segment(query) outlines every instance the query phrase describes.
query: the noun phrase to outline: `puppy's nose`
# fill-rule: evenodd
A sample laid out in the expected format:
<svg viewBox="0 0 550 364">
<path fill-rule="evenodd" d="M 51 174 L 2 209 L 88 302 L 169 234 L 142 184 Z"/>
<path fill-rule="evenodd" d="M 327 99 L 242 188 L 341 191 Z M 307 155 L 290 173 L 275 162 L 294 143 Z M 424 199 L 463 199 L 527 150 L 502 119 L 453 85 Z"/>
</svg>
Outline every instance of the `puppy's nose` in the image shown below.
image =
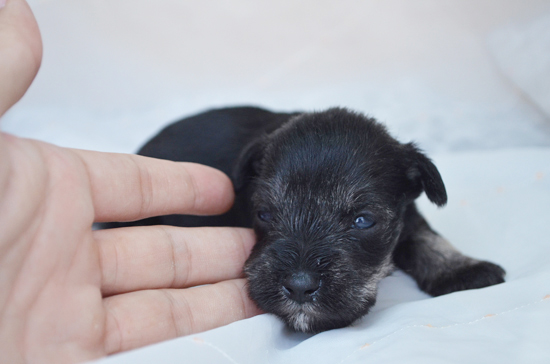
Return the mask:
<svg viewBox="0 0 550 364">
<path fill-rule="evenodd" d="M 286 296 L 299 303 L 312 302 L 314 293 L 318 291 L 321 281 L 318 275 L 311 273 L 301 271 L 291 275 L 284 280 L 283 285 L 283 291 Z"/>
</svg>

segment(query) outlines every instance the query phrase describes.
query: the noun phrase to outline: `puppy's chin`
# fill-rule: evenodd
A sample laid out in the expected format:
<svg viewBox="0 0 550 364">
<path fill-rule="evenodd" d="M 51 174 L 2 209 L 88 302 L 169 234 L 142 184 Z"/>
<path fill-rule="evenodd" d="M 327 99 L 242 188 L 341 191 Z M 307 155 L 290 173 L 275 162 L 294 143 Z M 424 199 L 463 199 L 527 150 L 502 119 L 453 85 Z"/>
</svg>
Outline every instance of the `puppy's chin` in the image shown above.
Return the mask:
<svg viewBox="0 0 550 364">
<path fill-rule="evenodd" d="M 374 305 L 375 297 L 363 300 L 369 303 L 363 304 L 361 308 L 353 310 L 344 309 L 337 312 L 331 312 L 321 309 L 314 303 L 298 304 L 290 300 L 285 304 L 280 311 L 274 313 L 281 318 L 290 329 L 297 332 L 312 333 L 317 333 L 328 330 L 336 329 L 348 326 L 358 319 L 367 314 L 370 308 Z"/>
</svg>

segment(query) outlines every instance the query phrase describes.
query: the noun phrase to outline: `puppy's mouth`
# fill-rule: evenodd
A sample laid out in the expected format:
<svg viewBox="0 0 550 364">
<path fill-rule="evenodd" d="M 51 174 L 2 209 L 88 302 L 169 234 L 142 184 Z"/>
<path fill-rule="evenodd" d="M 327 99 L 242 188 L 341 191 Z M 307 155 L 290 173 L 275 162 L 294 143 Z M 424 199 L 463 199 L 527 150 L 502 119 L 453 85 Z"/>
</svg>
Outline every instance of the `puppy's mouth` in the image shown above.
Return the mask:
<svg viewBox="0 0 550 364">
<path fill-rule="evenodd" d="M 318 289 L 302 290 L 302 292 L 290 292 L 283 286 L 277 295 L 277 299 L 273 300 L 270 311 L 282 319 L 289 328 L 298 332 L 313 333 L 345 327 L 349 325 L 367 313 L 376 301 L 376 291 L 361 289 L 356 290 L 338 289 L 321 281 Z"/>
</svg>

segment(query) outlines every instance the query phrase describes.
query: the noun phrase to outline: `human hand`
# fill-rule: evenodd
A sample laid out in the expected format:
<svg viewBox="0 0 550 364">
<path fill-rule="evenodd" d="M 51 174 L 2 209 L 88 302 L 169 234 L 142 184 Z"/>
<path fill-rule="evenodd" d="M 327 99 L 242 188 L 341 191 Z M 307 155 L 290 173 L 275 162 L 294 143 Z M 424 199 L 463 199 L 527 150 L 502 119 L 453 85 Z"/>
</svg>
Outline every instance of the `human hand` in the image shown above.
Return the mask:
<svg viewBox="0 0 550 364">
<path fill-rule="evenodd" d="M 257 314 L 258 310 L 246 295 L 242 267 L 254 243 L 254 234 L 248 229 L 216 228 L 137 227 L 92 231 L 92 222 L 133 220 L 161 214 L 181 213 L 212 214 L 226 211 L 234 201 L 230 180 L 219 171 L 200 165 L 157 160 L 133 155 L 113 154 L 67 149 L 2 133 L 0 137 L 0 350 L 2 363 L 62 363 L 83 361 L 175 337 L 206 330 Z M 37 72 L 41 57 L 40 37 L 32 14 L 24 0 L 9 0 L 0 12 L 0 116 L 21 97 Z M 181 289 L 204 284 L 208 285 L 190 289 Z"/>
</svg>

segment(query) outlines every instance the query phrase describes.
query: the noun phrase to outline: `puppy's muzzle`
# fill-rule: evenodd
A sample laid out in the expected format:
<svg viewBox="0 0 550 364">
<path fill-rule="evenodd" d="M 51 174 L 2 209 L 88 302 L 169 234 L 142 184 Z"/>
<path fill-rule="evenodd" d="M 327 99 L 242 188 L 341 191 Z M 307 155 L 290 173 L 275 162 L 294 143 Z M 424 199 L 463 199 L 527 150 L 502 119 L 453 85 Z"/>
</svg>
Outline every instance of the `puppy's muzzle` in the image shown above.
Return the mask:
<svg viewBox="0 0 550 364">
<path fill-rule="evenodd" d="M 321 284 L 321 278 L 319 274 L 303 271 L 299 271 L 288 276 L 283 282 L 282 290 L 285 296 L 294 301 L 301 304 L 308 302 L 314 301 L 319 291 Z"/>
</svg>

